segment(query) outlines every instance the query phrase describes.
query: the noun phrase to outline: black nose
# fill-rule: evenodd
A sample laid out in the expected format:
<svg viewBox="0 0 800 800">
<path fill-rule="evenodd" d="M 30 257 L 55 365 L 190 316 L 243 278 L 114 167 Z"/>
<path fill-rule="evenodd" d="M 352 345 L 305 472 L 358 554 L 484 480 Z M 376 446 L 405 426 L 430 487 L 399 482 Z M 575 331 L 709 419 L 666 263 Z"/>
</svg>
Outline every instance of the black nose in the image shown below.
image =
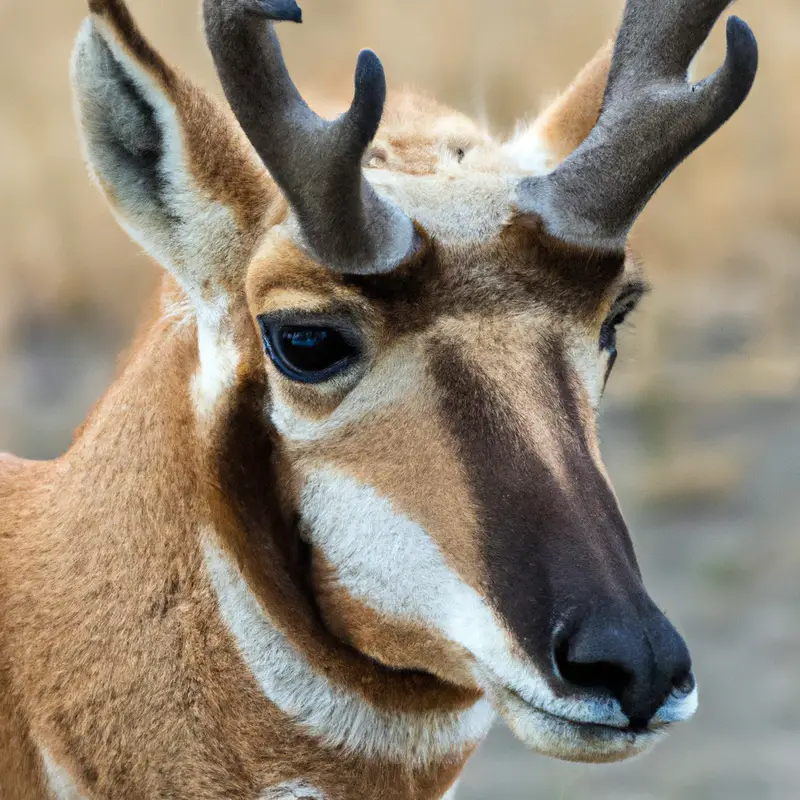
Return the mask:
<svg viewBox="0 0 800 800">
<path fill-rule="evenodd" d="M 688 649 L 683 639 L 660 611 L 652 605 L 645 609 L 598 606 L 566 628 L 555 644 L 555 663 L 562 679 L 573 688 L 616 698 L 633 728 L 645 728 L 673 691 L 690 692 L 694 686 Z"/>
</svg>

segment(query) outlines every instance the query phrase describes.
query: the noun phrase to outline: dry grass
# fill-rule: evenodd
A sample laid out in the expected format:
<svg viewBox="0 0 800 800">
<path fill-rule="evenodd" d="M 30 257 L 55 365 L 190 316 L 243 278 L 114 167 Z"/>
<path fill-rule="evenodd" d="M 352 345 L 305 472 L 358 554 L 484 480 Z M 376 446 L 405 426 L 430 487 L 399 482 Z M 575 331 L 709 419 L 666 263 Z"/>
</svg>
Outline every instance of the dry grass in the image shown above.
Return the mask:
<svg viewBox="0 0 800 800">
<path fill-rule="evenodd" d="M 754 94 L 743 111 L 677 174 L 659 194 L 638 226 L 637 241 L 659 289 L 654 304 L 668 319 L 678 313 L 694 325 L 730 303 L 759 321 L 754 336 L 772 358 L 792 352 L 798 338 L 796 309 L 788 299 L 800 250 L 800 102 L 788 79 L 800 73 L 800 50 L 796 46 L 800 7 L 794 0 L 740 0 L 736 11 L 752 23 L 762 45 L 762 68 Z M 82 0 L 63 0 L 43 6 L 18 0 L 0 0 L 2 107 L 0 123 L 0 347 L 6 346 L 15 327 L 31 315 L 87 313 L 130 324 L 154 271 L 118 229 L 85 176 L 73 127 L 67 68 L 72 39 L 86 8 Z M 508 131 L 516 118 L 533 113 L 545 98 L 563 85 L 613 30 L 621 0 L 495 0 L 491 5 L 475 0 L 404 0 L 306 0 L 306 25 L 283 30 L 288 56 L 301 85 L 311 92 L 346 93 L 357 48 L 370 45 L 381 54 L 394 85 L 414 84 L 467 111 L 485 116 L 498 131 Z M 167 55 L 206 85 L 214 86 L 209 60 L 202 45 L 197 0 L 129 0 L 144 27 Z M 648 325 L 640 351 L 650 364 L 663 348 L 666 323 Z M 700 69 L 713 67 L 721 57 L 724 37 L 719 29 L 701 58 Z"/>
</svg>

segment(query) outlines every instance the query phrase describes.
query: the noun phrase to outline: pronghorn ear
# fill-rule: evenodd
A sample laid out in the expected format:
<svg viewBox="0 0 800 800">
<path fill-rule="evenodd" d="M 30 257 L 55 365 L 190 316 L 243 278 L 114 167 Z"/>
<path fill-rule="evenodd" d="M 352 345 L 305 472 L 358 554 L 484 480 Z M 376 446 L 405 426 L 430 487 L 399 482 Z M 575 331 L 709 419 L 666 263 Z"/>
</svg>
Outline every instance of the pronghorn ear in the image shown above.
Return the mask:
<svg viewBox="0 0 800 800">
<path fill-rule="evenodd" d="M 588 136 L 598 119 L 605 94 L 613 50 L 613 41 L 609 41 L 595 55 L 580 72 L 573 82 L 542 111 L 533 123 L 520 126 L 506 148 L 512 159 L 527 168 L 552 170 L 571 154 Z"/>
<path fill-rule="evenodd" d="M 246 261 L 260 231 L 267 205 L 277 192 L 232 116 L 170 67 L 141 35 L 122 0 L 90 0 L 91 15 L 82 26 L 73 54 L 72 71 L 79 123 L 89 168 L 123 226 L 136 241 L 176 276 L 190 296 L 202 301 L 215 286 L 228 286 L 242 279 Z"/>
</svg>

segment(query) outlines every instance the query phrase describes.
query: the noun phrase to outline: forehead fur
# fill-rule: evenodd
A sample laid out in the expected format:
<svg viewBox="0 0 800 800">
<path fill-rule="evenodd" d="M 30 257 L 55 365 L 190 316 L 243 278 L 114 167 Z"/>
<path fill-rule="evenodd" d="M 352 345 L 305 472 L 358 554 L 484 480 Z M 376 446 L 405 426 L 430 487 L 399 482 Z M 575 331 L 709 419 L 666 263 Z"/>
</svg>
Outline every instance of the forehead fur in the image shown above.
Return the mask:
<svg viewBox="0 0 800 800">
<path fill-rule="evenodd" d="M 366 158 L 367 177 L 377 191 L 390 199 L 424 227 L 431 236 L 447 243 L 479 241 L 498 233 L 512 218 L 514 188 L 521 176 L 534 174 L 530 163 L 544 164 L 545 158 L 537 158 L 535 152 L 527 153 L 524 166 L 516 149 L 495 138 L 470 118 L 422 95 L 406 92 L 392 97 L 380 130 Z M 531 151 L 545 150 L 542 143 L 530 138 L 527 145 Z"/>
<path fill-rule="evenodd" d="M 487 317 L 534 313 L 548 318 L 552 326 L 577 324 L 590 330 L 598 328 L 624 285 L 639 281 L 635 263 L 619 254 L 607 255 L 578 252 L 542 234 L 538 227 L 515 221 L 502 228 L 497 235 L 466 245 L 429 240 L 425 250 L 416 260 L 388 274 L 369 276 L 348 276 L 335 273 L 308 256 L 292 239 L 277 235 L 269 238 L 251 267 L 248 278 L 248 298 L 252 315 L 288 310 L 347 314 L 374 328 L 375 324 L 392 339 L 430 326 L 447 317 Z"/>
<path fill-rule="evenodd" d="M 266 238 L 250 272 L 248 284 L 251 307 L 256 314 L 283 307 L 312 311 L 338 305 L 380 309 L 403 330 L 446 314 L 481 313 L 511 313 L 537 306 L 543 311 L 583 318 L 593 327 L 606 314 L 616 286 L 634 270 L 619 254 L 603 254 L 572 247 L 545 235 L 538 221 L 520 216 L 514 204 L 515 185 L 539 163 L 544 173 L 547 159 L 530 152 L 522 160 L 518 138 L 509 143 L 496 139 L 466 116 L 422 95 L 406 92 L 392 97 L 380 130 L 366 157 L 365 175 L 378 192 L 399 206 L 424 230 L 428 245 L 422 257 L 388 275 L 357 277 L 339 275 L 318 264 L 297 245 L 302 238 L 291 211 L 285 223 L 275 226 Z M 546 147 L 527 131 L 524 144 L 529 152 Z"/>
</svg>

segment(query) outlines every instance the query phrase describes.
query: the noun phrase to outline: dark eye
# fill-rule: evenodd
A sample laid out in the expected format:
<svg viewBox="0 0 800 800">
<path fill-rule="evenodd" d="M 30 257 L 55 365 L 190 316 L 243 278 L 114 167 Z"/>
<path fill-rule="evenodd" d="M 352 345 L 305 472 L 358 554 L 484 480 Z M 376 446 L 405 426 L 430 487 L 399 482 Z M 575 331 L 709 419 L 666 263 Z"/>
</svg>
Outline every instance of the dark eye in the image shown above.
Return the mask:
<svg viewBox="0 0 800 800">
<path fill-rule="evenodd" d="M 359 358 L 359 348 L 352 333 L 332 326 L 308 324 L 270 324 L 265 320 L 260 320 L 266 350 L 277 369 L 291 380 L 306 383 L 320 383 L 340 373 Z"/>
</svg>

